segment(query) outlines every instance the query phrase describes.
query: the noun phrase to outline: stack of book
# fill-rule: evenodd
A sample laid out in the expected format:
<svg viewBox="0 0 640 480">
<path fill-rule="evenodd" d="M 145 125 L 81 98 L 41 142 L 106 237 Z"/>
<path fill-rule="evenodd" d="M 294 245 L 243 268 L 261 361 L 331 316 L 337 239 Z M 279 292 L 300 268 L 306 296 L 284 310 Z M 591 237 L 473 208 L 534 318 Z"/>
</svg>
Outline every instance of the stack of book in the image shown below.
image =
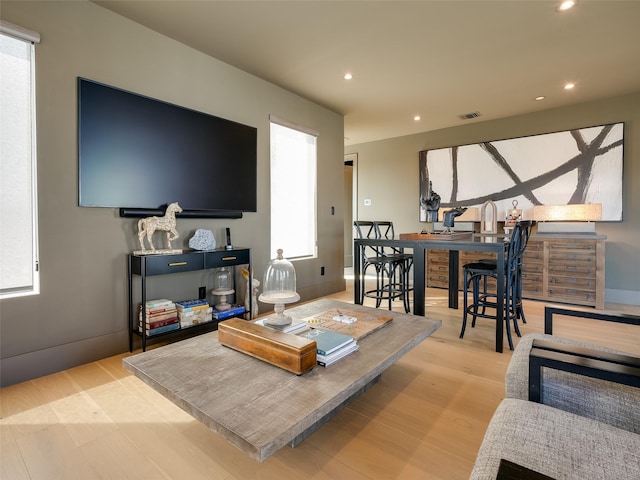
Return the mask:
<svg viewBox="0 0 640 480">
<path fill-rule="evenodd" d="M 226 310 L 220 311 L 214 309 L 212 315 L 213 319 L 218 321 L 229 318 L 239 315 L 243 314 L 246 310 L 244 306 L 240 305 L 234 305 L 236 304 L 230 306 L 230 308 Z"/>
<path fill-rule="evenodd" d="M 192 300 L 185 300 L 176 302 L 176 306 L 181 327 L 183 328 L 213 321 L 212 320 L 212 308 L 206 300 L 202 299 L 196 299 Z"/>
<path fill-rule="evenodd" d="M 145 325 L 146 335 L 150 336 L 174 330 L 179 329 L 180 325 L 176 306 L 173 301 L 166 299 L 149 300 L 145 304 L 145 314 L 146 318 Z M 142 305 L 141 305 L 139 314 L 138 331 L 142 334 Z"/>
<path fill-rule="evenodd" d="M 317 363 L 322 366 L 327 367 L 359 349 L 359 347 L 354 337 L 344 334 L 321 328 L 314 328 L 309 331 L 300 333 L 299 336 L 315 341 L 317 345 Z"/>
</svg>

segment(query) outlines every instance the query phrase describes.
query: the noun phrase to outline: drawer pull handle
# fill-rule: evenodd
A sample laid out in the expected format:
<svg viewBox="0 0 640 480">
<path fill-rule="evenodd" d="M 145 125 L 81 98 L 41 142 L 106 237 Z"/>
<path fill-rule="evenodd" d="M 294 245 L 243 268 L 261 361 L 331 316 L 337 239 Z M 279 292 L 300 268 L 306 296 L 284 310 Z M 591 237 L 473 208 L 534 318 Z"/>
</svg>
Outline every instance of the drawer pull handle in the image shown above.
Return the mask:
<svg viewBox="0 0 640 480">
<path fill-rule="evenodd" d="M 185 261 L 181 262 L 169 263 L 168 266 L 171 267 L 187 265 L 188 262 Z"/>
<path fill-rule="evenodd" d="M 235 256 L 231 256 L 233 257 L 223 257 L 222 260 L 225 261 L 230 261 L 235 260 L 238 258 Z"/>
</svg>

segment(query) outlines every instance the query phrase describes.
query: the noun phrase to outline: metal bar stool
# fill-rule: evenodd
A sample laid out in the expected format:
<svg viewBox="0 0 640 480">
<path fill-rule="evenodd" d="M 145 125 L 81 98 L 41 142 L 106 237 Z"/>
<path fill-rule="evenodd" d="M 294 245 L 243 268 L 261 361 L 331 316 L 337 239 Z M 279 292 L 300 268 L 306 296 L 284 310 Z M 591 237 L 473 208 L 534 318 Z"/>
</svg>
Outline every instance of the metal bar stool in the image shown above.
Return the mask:
<svg viewBox="0 0 640 480">
<path fill-rule="evenodd" d="M 406 314 L 410 312 L 410 297 L 409 295 L 412 290 L 410 272 L 413 265 L 413 254 L 405 252 L 403 248 L 391 247 L 391 253 L 386 255 L 394 256 L 397 262 L 403 262 L 395 268 L 393 284 L 400 290 Z M 395 237 L 393 222 L 389 221 L 374 221 L 375 225 L 379 239 L 394 239 Z"/>
<path fill-rule="evenodd" d="M 383 300 L 388 301 L 388 309 L 392 311 L 392 301 L 402 297 L 406 313 L 410 311 L 408 296 L 408 275 L 407 271 L 412 259 L 411 255 L 391 251 L 380 246 L 367 246 L 361 250 L 362 277 L 361 304 L 365 296 L 376 300 L 376 308 L 379 308 Z M 386 238 L 387 233 L 382 233 L 381 227 L 376 223 L 386 223 L 388 222 L 354 221 L 354 225 L 359 239 L 377 239 Z M 370 267 L 374 268 L 376 279 L 375 289 L 366 289 L 366 274 Z"/>
<path fill-rule="evenodd" d="M 520 315 L 524 318 L 519 290 L 521 286 L 521 270 L 522 258 L 530 232 L 532 222 L 518 222 L 515 226 L 508 242 L 505 264 L 505 287 L 504 318 L 509 346 L 513 350 L 510 322 L 513 322 L 516 335 L 521 336 L 517 321 Z M 464 304 L 463 319 L 460 338 L 464 336 L 468 314 L 472 315 L 472 327 L 475 327 L 476 317 L 496 319 L 497 315 L 485 312 L 487 308 L 496 309 L 497 305 L 495 294 L 487 293 L 486 288 L 486 279 L 490 277 L 497 278 L 497 264 L 484 261 L 465 264 L 463 268 L 464 274 Z M 473 301 L 470 306 L 468 302 L 468 291 L 471 285 Z M 480 286 L 482 281 L 484 288 Z"/>
<path fill-rule="evenodd" d="M 523 323 L 527 323 L 523 308 L 522 297 L 522 270 L 523 254 L 519 259 L 517 281 L 518 283 L 516 289 L 516 316 L 518 320 L 522 320 Z M 534 221 L 520 221 L 522 231 L 521 229 L 522 241 L 521 248 L 524 253 L 530 237 L 533 226 L 537 223 Z M 485 259 L 479 259 L 478 262 L 486 263 L 496 267 L 496 258 L 487 258 Z M 487 277 L 485 277 L 483 286 L 484 290 L 483 294 L 488 295 L 487 286 Z"/>
</svg>

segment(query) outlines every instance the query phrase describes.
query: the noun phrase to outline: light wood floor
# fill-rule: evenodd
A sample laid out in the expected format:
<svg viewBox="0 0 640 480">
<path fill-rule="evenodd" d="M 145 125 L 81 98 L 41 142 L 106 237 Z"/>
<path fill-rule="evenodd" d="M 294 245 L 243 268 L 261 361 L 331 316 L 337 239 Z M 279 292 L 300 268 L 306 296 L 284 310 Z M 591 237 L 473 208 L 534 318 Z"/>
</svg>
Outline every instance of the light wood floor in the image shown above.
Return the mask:
<svg viewBox="0 0 640 480">
<path fill-rule="evenodd" d="M 443 320 L 443 327 L 384 373 L 381 381 L 296 448 L 286 447 L 263 463 L 254 461 L 124 370 L 121 365 L 124 354 L 9 387 L 0 390 L 1 476 L 2 480 L 53 479 L 267 479 L 467 479 L 486 427 L 504 392 L 504 376 L 511 354 L 494 352 L 494 325 L 488 320 L 480 320 L 475 329 L 468 329 L 464 339 L 458 339 L 461 312 L 446 308 L 446 291 L 428 290 L 426 315 Z M 640 354 L 640 328 L 601 322 L 563 318 L 554 325 L 554 334 L 598 343 Z M 526 302 L 527 324 L 522 326 L 523 333 L 542 332 L 543 303 Z M 330 297 L 351 302 L 353 294 L 348 290 Z"/>
</svg>

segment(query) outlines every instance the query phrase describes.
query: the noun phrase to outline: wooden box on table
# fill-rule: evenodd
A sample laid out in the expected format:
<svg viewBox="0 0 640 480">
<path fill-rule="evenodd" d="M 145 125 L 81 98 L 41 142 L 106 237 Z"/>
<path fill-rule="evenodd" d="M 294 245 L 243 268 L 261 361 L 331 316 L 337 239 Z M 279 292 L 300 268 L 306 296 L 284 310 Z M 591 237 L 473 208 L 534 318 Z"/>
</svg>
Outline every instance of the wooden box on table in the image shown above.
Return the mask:
<svg viewBox="0 0 640 480">
<path fill-rule="evenodd" d="M 314 368 L 317 361 L 316 357 L 317 349 L 316 342 L 294 335 L 285 333 L 244 320 L 237 318 L 218 323 L 218 339 L 221 344 L 291 372 L 299 375 Z"/>
</svg>

